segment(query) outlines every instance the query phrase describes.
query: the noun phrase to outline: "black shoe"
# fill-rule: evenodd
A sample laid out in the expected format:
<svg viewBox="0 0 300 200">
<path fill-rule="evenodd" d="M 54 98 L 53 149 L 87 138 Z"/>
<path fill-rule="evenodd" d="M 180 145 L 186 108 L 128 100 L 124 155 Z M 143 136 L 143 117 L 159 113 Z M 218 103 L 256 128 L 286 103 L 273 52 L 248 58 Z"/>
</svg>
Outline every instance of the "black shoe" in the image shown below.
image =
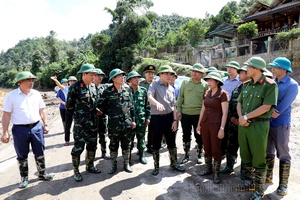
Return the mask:
<svg viewBox="0 0 300 200">
<path fill-rule="evenodd" d="M 117 170 L 117 165 L 112 165 L 112 166 L 109 171 L 108 174 L 112 174 L 116 172 L 115 171 Z"/>
<path fill-rule="evenodd" d="M 26 188 L 28 185 L 28 177 L 21 177 L 21 181 L 18 187 L 24 189 L 22 188 Z"/>
<path fill-rule="evenodd" d="M 159 169 L 155 169 L 152 171 L 152 175 L 156 176 L 157 175 L 159 174 Z"/>
<path fill-rule="evenodd" d="M 106 160 L 110 160 L 110 156 L 105 153 L 102 153 L 101 157 L 99 158 L 102 158 Z"/>
<path fill-rule="evenodd" d="M 129 173 L 132 173 L 133 171 L 129 164 L 124 164 L 124 170 Z"/>
<path fill-rule="evenodd" d="M 97 167 L 91 166 L 93 167 L 86 168 L 87 171 L 91 173 L 101 173 L 101 170 L 96 168 Z"/>
<path fill-rule="evenodd" d="M 38 178 L 40 180 L 49 181 L 53 179 L 54 175 L 46 174 L 42 175 L 39 175 Z"/>
<path fill-rule="evenodd" d="M 74 174 L 74 178 L 76 182 L 81 182 L 83 180 L 81 174 L 78 172 Z"/>
</svg>

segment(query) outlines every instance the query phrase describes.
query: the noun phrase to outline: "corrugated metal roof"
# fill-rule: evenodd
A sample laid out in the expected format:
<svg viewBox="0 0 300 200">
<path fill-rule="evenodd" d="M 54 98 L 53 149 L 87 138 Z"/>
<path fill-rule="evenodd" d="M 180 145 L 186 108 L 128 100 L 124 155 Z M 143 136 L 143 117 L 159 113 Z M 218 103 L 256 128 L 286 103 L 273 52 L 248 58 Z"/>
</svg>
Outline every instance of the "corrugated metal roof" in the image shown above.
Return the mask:
<svg viewBox="0 0 300 200">
<path fill-rule="evenodd" d="M 267 10 L 256 13 L 250 16 L 243 19 L 241 19 L 243 20 L 237 23 L 244 22 L 251 21 L 251 20 L 259 18 L 257 17 L 262 17 L 268 15 L 269 15 L 282 11 L 289 9 L 293 7 L 300 6 L 300 1 L 295 1 L 297 2 L 292 2 L 285 4 L 283 4 L 270 10 Z"/>
</svg>

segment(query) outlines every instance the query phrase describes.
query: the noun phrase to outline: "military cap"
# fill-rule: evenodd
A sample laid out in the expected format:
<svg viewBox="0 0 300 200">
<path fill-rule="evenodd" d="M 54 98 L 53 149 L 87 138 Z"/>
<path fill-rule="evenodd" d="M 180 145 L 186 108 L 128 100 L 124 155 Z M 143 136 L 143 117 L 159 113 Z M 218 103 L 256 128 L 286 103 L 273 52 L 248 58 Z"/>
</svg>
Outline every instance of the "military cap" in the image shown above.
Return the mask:
<svg viewBox="0 0 300 200">
<path fill-rule="evenodd" d="M 17 83 L 23 80 L 28 79 L 36 79 L 36 75 L 35 77 L 31 72 L 27 71 L 23 71 L 19 73 L 16 77 L 16 81 Z"/>
<path fill-rule="evenodd" d="M 105 73 L 99 68 L 95 68 L 96 74 L 101 75 L 105 75 Z"/>
<path fill-rule="evenodd" d="M 77 74 L 86 73 L 90 73 L 88 72 L 95 73 L 96 73 L 94 65 L 92 64 L 86 63 L 88 64 L 83 64 L 80 69 L 77 73 Z"/>
<path fill-rule="evenodd" d="M 236 61 L 231 61 L 225 65 L 227 66 L 225 67 L 230 67 L 234 68 L 238 70 L 240 68 L 240 64 Z"/>
<path fill-rule="evenodd" d="M 247 66 L 245 65 L 243 66 L 237 70 L 239 74 L 240 71 L 247 71 Z"/>
<path fill-rule="evenodd" d="M 168 65 L 164 65 L 160 67 L 158 72 L 157 73 L 158 76 L 160 73 L 165 73 L 169 72 L 173 74 L 175 74 L 175 72 L 172 68 L 172 67 Z"/>
<path fill-rule="evenodd" d="M 217 72 L 211 72 L 205 76 L 204 79 L 205 80 L 209 79 L 213 79 L 219 81 L 221 86 L 223 85 L 222 79 L 220 74 Z"/>
<path fill-rule="evenodd" d="M 70 76 L 68 79 L 68 81 L 77 81 L 77 78 L 74 76 Z"/>
<path fill-rule="evenodd" d="M 266 67 L 266 62 L 260 57 L 253 57 L 249 58 L 246 62 L 243 63 L 248 66 L 252 66 L 261 70 L 264 72 L 267 70 Z"/>
<path fill-rule="evenodd" d="M 156 69 L 154 65 L 148 65 L 144 68 L 143 72 L 155 72 Z"/>
<path fill-rule="evenodd" d="M 130 79 L 134 77 L 141 77 L 141 75 L 137 72 L 133 70 L 134 71 L 129 72 L 126 80 L 127 81 Z"/>
<path fill-rule="evenodd" d="M 120 74 L 125 74 L 123 75 L 127 74 L 123 71 L 117 68 L 115 69 L 113 69 L 110 73 L 109 78 L 109 82 L 113 81 L 112 80 L 112 78 L 113 78 Z"/>
<path fill-rule="evenodd" d="M 191 70 L 194 71 L 200 72 L 203 73 L 205 72 L 205 69 L 203 65 L 199 63 L 195 63 L 192 67 Z"/>
<path fill-rule="evenodd" d="M 215 71 L 217 72 L 219 70 L 215 67 L 210 67 L 208 68 L 206 73 L 209 73 Z"/>
<path fill-rule="evenodd" d="M 291 61 L 285 57 L 278 57 L 274 60 L 272 60 L 274 61 L 270 63 L 267 65 L 274 67 L 282 68 L 282 69 L 286 70 L 291 73 L 293 72 L 291 68 Z"/>
</svg>

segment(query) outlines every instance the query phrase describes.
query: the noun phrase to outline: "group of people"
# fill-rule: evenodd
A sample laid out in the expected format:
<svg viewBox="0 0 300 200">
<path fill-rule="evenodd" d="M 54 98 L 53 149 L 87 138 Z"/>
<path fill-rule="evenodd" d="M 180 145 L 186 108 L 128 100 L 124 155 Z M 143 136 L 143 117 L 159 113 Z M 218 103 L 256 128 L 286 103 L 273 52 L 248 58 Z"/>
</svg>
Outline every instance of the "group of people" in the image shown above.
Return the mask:
<svg viewBox="0 0 300 200">
<path fill-rule="evenodd" d="M 170 156 L 170 167 L 177 171 L 184 173 L 185 169 L 181 164 L 189 162 L 192 137 L 193 130 L 197 148 L 197 163 L 201 165 L 203 150 L 205 164 L 204 169 L 199 175 L 204 176 L 213 173 L 213 182 L 217 184 L 221 182 L 220 173 L 233 173 L 239 147 L 241 159 L 241 177 L 244 183 L 233 187 L 238 191 L 255 191 L 250 199 L 262 199 L 264 195 L 264 183 L 272 183 L 272 178 L 275 156 L 280 160 L 278 195 L 286 195 L 291 162 L 288 145 L 289 141 L 292 103 L 298 94 L 298 83 L 287 74 L 292 72 L 290 60 L 284 57 L 279 57 L 267 65 L 272 67 L 273 79 L 267 77 L 264 73 L 268 71 L 266 62 L 260 57 L 250 57 L 241 68 L 237 61 L 231 61 L 226 65 L 228 76 L 222 78 L 219 72 L 212 68 L 208 71 L 198 62 L 191 67 L 191 78 L 183 81 L 180 88 L 175 88 L 171 81 L 177 78 L 176 72 L 169 65 L 162 65 L 156 73 L 155 66 L 149 65 L 144 68 L 143 73 L 145 80 L 140 82 L 141 75 L 135 71 L 129 72 L 127 76 L 125 72 L 117 68 L 112 70 L 109 75 L 110 86 L 105 87 L 101 84 L 104 74 L 102 70 L 90 64 L 83 64 L 78 72 L 81 80 L 76 80 L 72 83 L 73 76 L 59 82 L 55 76 L 50 78 L 61 88 L 57 95 L 61 104 L 60 111 L 64 126 L 65 138 L 65 145 L 69 145 L 70 129 L 73 120 L 74 145 L 71 152 L 74 175 L 75 181 L 83 181 L 82 175 L 79 171 L 80 156 L 86 147 L 86 170 L 91 173 L 102 173 L 94 165 L 98 135 L 103 158 L 111 160 L 110 174 L 116 173 L 119 144 L 121 146 L 124 163 L 124 170 L 129 173 L 133 171 L 130 165 L 132 151 L 134 147 L 134 139 L 137 138 L 137 146 L 140 163 L 147 164 L 144 152 L 146 146 L 148 152 L 152 153 L 154 164 L 153 175 L 159 175 L 160 148 L 164 137 Z M 44 110 L 45 105 L 39 93 L 33 89 L 33 84 L 36 77 L 29 72 L 20 72 L 17 77 L 18 89 L 8 93 L 4 101 L 2 122 L 3 128 L 2 142 L 7 143 L 9 139 L 8 127 L 10 120 L 14 123 L 12 130 L 20 171 L 21 179 L 20 188 L 25 188 L 28 184 L 28 165 L 27 160 L 30 142 L 36 159 L 40 180 L 50 180 L 54 177 L 45 172 L 44 146 L 44 139 L 43 134 L 48 134 L 47 118 Z M 178 162 L 177 154 L 176 137 L 179 125 L 181 121 L 184 157 Z M 106 134 L 108 132 L 110 156 L 106 153 Z M 226 156 L 226 166 L 220 171 L 221 160 Z M 148 128 L 147 146 L 145 140 L 145 135 Z M 154 80 L 155 72 L 159 79 Z M 35 102 L 30 105 L 26 102 Z"/>
</svg>

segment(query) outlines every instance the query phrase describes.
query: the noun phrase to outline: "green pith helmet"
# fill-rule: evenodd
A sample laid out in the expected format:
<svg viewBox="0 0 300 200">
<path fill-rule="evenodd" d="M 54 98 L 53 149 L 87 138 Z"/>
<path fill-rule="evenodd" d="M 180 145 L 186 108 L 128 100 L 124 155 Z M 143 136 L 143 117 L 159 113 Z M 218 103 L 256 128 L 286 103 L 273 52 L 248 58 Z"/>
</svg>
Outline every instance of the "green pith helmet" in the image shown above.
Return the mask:
<svg viewBox="0 0 300 200">
<path fill-rule="evenodd" d="M 69 81 L 65 78 L 63 78 L 63 80 L 62 78 L 60 82 L 63 83 L 67 82 Z"/>
<path fill-rule="evenodd" d="M 104 77 L 105 74 L 101 69 L 97 68 L 95 68 L 96 74 L 101 75 L 103 75 Z"/>
<path fill-rule="evenodd" d="M 68 79 L 68 81 L 77 81 L 77 78 L 74 76 L 70 76 Z"/>
<path fill-rule="evenodd" d="M 85 73 L 89 73 L 90 72 L 95 73 L 96 72 L 95 69 L 94 65 L 87 63 L 88 64 L 83 64 L 80 69 L 77 73 L 78 74 Z"/>
<path fill-rule="evenodd" d="M 200 73 L 205 73 L 205 69 L 203 65 L 199 63 L 195 63 L 191 69 L 193 71 L 202 72 Z"/>
<path fill-rule="evenodd" d="M 128 73 L 126 81 L 127 80 L 128 81 L 130 79 L 134 77 L 141 77 L 141 75 L 137 72 L 133 70 L 132 71 Z"/>
<path fill-rule="evenodd" d="M 160 67 L 158 72 L 157 73 L 158 76 L 160 73 L 166 73 L 171 72 L 169 73 L 175 74 L 175 73 L 171 66 L 167 65 L 164 65 Z"/>
<path fill-rule="evenodd" d="M 252 66 L 261 70 L 264 72 L 267 70 L 266 67 L 266 62 L 260 57 L 253 57 L 249 58 L 246 62 L 243 63 L 248 66 Z"/>
<path fill-rule="evenodd" d="M 245 65 L 243 66 L 239 69 L 238 68 L 238 73 L 241 71 L 247 71 L 247 66 Z"/>
<path fill-rule="evenodd" d="M 217 72 L 219 70 L 215 67 L 210 67 L 208 68 L 206 73 L 215 72 L 213 71 Z"/>
<path fill-rule="evenodd" d="M 123 75 L 127 74 L 123 71 L 117 68 L 115 69 L 114 69 L 110 72 L 109 79 L 109 83 L 112 79 L 113 78 L 120 74 L 125 74 Z"/>
<path fill-rule="evenodd" d="M 240 64 L 236 61 L 230 61 L 227 65 L 226 63 L 226 67 L 231 67 L 237 69 L 237 70 L 240 69 Z"/>
<path fill-rule="evenodd" d="M 36 79 L 36 75 L 35 77 L 31 72 L 27 71 L 23 71 L 19 73 L 16 77 L 16 81 L 17 83 L 23 80 L 28 79 Z"/>
<path fill-rule="evenodd" d="M 216 80 L 220 82 L 220 86 L 224 85 L 223 84 L 221 76 L 218 72 L 211 72 L 203 78 L 205 79 L 203 80 L 212 79 Z"/>
</svg>

